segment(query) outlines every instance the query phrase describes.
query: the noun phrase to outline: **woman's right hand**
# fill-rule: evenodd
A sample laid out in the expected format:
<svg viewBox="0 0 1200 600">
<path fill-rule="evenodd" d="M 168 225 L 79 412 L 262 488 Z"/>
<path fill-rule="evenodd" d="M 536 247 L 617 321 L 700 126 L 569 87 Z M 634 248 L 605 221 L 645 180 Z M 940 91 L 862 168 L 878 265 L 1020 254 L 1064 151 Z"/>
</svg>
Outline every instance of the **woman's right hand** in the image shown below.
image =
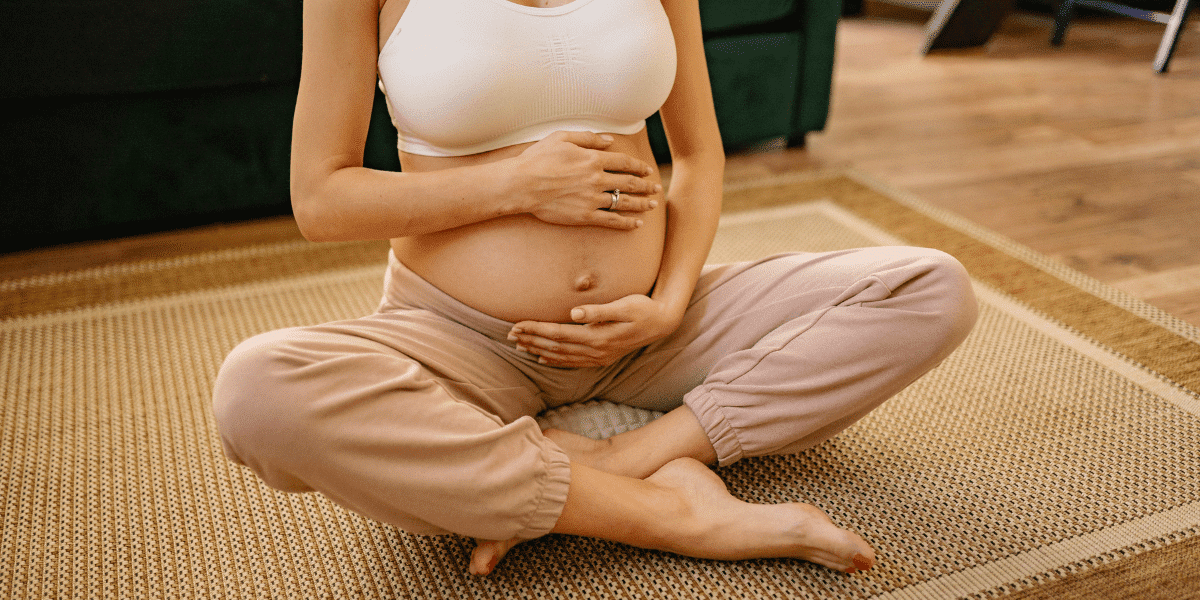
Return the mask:
<svg viewBox="0 0 1200 600">
<path fill-rule="evenodd" d="M 614 139 L 610 136 L 592 133 L 559 131 L 530 146 L 513 158 L 519 184 L 515 193 L 521 196 L 529 213 L 548 223 L 576 226 L 599 226 L 632 231 L 642 223 L 636 214 L 656 208 L 658 202 L 651 197 L 661 193 L 663 187 L 649 177 L 655 172 L 652 166 L 624 153 L 606 151 Z M 620 190 L 618 206 L 611 211 L 612 190 Z"/>
</svg>

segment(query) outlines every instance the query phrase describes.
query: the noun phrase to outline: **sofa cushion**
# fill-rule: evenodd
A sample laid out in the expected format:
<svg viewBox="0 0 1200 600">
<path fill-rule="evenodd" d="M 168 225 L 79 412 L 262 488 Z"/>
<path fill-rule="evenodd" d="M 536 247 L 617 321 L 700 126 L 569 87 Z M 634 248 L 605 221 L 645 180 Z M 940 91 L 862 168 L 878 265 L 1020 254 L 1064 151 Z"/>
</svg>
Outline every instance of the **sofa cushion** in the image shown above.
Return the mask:
<svg viewBox="0 0 1200 600">
<path fill-rule="evenodd" d="M 0 43 L 0 98 L 39 97 L 72 94 L 136 93 L 297 80 L 299 75 L 301 35 L 301 3 L 293 0 L 0 0 L 0 21 L 5 24 Z"/>
<path fill-rule="evenodd" d="M 701 20 L 704 31 L 708 33 L 723 31 L 756 24 L 767 23 L 781 18 L 791 13 L 796 5 L 796 0 L 724 0 L 718 1 L 700 2 Z"/>
<path fill-rule="evenodd" d="M 790 137 L 800 69 L 800 47 L 804 38 L 798 31 L 721 37 L 704 42 L 714 99 L 714 106 L 723 142 L 727 148 L 737 149 L 772 139 Z M 670 160 L 669 148 L 658 114 L 648 121 L 650 141 L 657 160 L 664 163 Z"/>
<path fill-rule="evenodd" d="M 212 222 L 217 219 L 287 213 L 290 201 L 288 187 L 291 120 L 296 94 L 295 83 L 255 86 L 238 86 L 201 91 L 10 100 L 0 103 L 8 117 L 0 121 L 0 139 L 14 141 L 0 146 L 0 161 L 9 172 L 22 174 L 5 182 L 5 193 L 0 195 L 0 213 L 4 214 L 0 252 L 78 239 L 118 236 L 135 232 Z"/>
</svg>

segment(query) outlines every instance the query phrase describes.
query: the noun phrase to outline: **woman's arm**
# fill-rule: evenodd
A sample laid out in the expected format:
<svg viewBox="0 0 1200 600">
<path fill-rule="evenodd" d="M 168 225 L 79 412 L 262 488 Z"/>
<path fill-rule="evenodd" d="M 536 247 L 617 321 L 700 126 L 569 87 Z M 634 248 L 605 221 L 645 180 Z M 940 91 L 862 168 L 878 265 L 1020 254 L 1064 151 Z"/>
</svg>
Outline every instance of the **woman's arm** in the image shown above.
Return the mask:
<svg viewBox="0 0 1200 600">
<path fill-rule="evenodd" d="M 621 229 L 636 228 L 637 218 L 597 209 L 609 207 L 608 189 L 623 190 L 621 210 L 645 211 L 650 203 L 643 196 L 654 192 L 647 177 L 651 167 L 623 153 L 605 152 L 609 141 L 590 133 L 557 133 L 526 149 L 519 156 L 475 166 L 418 173 L 398 173 L 365 169 L 362 160 L 375 90 L 378 37 L 378 0 L 305 0 L 303 10 L 303 46 L 301 76 L 293 127 L 291 181 L 293 210 L 303 235 L 314 240 L 383 239 L 430 233 L 506 215 L 530 213 L 546 221 L 567 225 L 597 225 Z"/>
<path fill-rule="evenodd" d="M 706 65 L 697 0 L 662 0 L 674 33 L 678 56 L 677 74 L 673 89 L 660 111 L 672 157 L 672 175 L 667 195 L 668 227 L 663 260 L 652 297 L 663 304 L 677 325 L 687 306 L 715 236 L 721 208 L 725 157 L 715 114 L 710 81 Z"/>
<path fill-rule="evenodd" d="M 546 364 L 565 367 L 586 367 L 611 364 L 620 357 L 670 334 L 679 326 L 710 249 L 720 215 L 724 162 L 724 154 L 713 105 L 712 94 L 705 60 L 697 0 L 662 0 L 676 43 L 678 63 L 674 85 L 660 112 L 672 154 L 673 170 L 667 197 L 667 235 L 660 270 L 651 296 L 628 296 L 607 304 L 581 306 L 572 311 L 573 324 L 526 322 L 516 323 L 509 337 Z"/>
</svg>

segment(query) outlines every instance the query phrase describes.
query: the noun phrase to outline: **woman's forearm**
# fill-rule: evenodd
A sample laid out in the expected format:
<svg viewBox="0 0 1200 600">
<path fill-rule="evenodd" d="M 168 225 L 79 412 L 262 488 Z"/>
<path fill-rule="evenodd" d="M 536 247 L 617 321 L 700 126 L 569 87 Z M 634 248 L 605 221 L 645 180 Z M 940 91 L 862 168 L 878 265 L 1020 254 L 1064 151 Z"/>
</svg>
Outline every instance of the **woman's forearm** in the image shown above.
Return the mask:
<svg viewBox="0 0 1200 600">
<path fill-rule="evenodd" d="M 305 237 L 314 241 L 339 241 L 404 237 L 444 230 L 524 211 L 516 196 L 507 191 L 508 175 L 502 162 L 435 171 L 412 173 L 387 172 L 352 166 L 337 169 L 307 186 L 293 182 L 292 202 L 296 220 Z"/>
<path fill-rule="evenodd" d="M 667 196 L 668 221 L 667 234 L 663 257 L 653 295 L 654 299 L 664 303 L 672 314 L 681 317 L 688 304 L 713 241 L 720 216 L 723 178 L 724 158 L 719 152 L 707 157 L 694 157 L 675 163 Z"/>
<path fill-rule="evenodd" d="M 698 3 L 694 0 L 663 0 L 663 6 L 670 20 L 677 48 L 678 63 L 674 87 L 660 111 L 672 155 L 673 169 L 668 197 L 668 231 L 662 264 L 653 295 L 654 299 L 665 304 L 671 315 L 682 318 L 712 244 L 720 214 L 724 165 L 723 147 L 714 107 L 704 50 Z"/>
<path fill-rule="evenodd" d="M 652 166 L 623 152 L 607 152 L 615 138 L 597 133 L 558 131 L 506 158 L 438 169 L 419 169 L 402 173 L 369 170 L 345 157 L 301 159 L 294 150 L 292 168 L 292 196 L 294 213 L 304 235 L 313 240 L 385 239 L 434 233 L 508 215 L 528 213 L 545 222 L 568 226 L 597 226 L 627 231 L 639 227 L 640 213 L 652 209 L 652 196 L 662 190 L 651 177 Z M 619 213 L 599 209 L 609 207 L 609 190 L 622 189 Z"/>
</svg>

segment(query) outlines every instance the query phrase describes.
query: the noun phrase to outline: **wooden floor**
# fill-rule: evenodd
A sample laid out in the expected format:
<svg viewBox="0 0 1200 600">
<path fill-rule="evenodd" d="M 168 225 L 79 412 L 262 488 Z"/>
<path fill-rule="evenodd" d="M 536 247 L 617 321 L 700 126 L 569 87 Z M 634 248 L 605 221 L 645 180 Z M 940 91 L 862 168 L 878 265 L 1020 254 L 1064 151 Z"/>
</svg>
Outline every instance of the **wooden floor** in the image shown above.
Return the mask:
<svg viewBox="0 0 1200 600">
<path fill-rule="evenodd" d="M 832 110 L 826 132 L 810 135 L 807 148 L 736 157 L 730 161 L 729 177 L 738 178 L 795 170 L 850 167 L 996 231 L 1191 323 L 1200 326 L 1200 30 L 1194 17 L 1183 35 L 1169 74 L 1157 76 L 1150 66 L 1164 27 L 1127 18 L 1103 17 L 1076 19 L 1060 49 L 1049 45 L 1052 17 L 1023 11 L 1010 15 L 986 48 L 919 55 L 927 13 L 868 2 L 864 16 L 844 19 L 840 25 Z"/>
<path fill-rule="evenodd" d="M 1150 67 L 1163 26 L 1121 18 L 1095 17 L 1075 20 L 1062 48 L 1050 47 L 1051 17 L 1023 12 L 1011 14 L 986 48 L 919 55 L 927 13 L 868 2 L 864 16 L 844 19 L 840 27 L 832 109 L 827 130 L 810 136 L 807 148 L 742 154 L 729 158 L 729 181 L 783 172 L 852 168 L 980 224 L 1200 326 L 1200 28 L 1195 17 L 1184 34 L 1170 73 L 1156 76 Z M 297 235 L 288 220 L 272 220 L 0 256 L 0 275 L 19 276 L 157 256 L 184 247 L 200 249 L 225 239 L 266 241 Z"/>
</svg>

